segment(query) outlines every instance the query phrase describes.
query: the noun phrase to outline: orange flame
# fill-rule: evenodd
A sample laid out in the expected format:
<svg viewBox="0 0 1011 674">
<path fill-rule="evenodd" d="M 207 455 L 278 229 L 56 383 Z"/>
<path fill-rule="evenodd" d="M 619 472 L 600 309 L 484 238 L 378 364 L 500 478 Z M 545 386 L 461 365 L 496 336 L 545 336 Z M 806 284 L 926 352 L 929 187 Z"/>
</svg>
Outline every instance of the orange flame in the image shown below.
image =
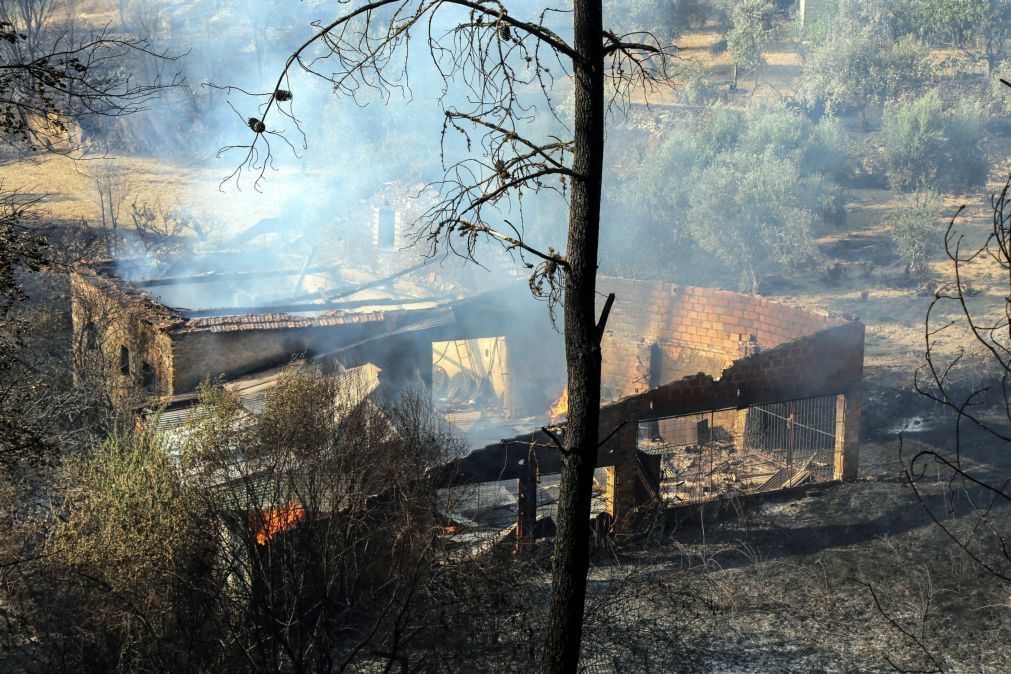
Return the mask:
<svg viewBox="0 0 1011 674">
<path fill-rule="evenodd" d="M 304 516 L 304 510 L 298 502 L 291 502 L 279 508 L 271 508 L 251 517 L 255 531 L 256 542 L 260 545 L 266 545 L 276 535 L 294 528 Z"/>
<path fill-rule="evenodd" d="M 566 418 L 568 411 L 568 396 L 569 392 L 567 384 L 559 397 L 549 408 L 548 413 L 551 423 L 559 423 Z"/>
</svg>

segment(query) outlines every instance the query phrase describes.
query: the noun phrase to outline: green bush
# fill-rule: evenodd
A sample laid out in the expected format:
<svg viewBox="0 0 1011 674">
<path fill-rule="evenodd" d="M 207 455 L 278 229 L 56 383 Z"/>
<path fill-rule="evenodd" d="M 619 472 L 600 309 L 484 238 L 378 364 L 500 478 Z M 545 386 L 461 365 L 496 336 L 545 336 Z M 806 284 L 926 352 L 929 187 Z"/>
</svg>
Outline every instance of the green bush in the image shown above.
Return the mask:
<svg viewBox="0 0 1011 674">
<path fill-rule="evenodd" d="M 775 21 L 775 6 L 767 0 L 739 0 L 728 4 L 729 8 L 730 28 L 726 37 L 728 50 L 735 68 L 734 85 L 738 84 L 736 67 L 749 71 L 757 70 L 764 62 L 764 52 L 770 41 Z"/>
<path fill-rule="evenodd" d="M 802 115 L 781 107 L 756 107 L 743 111 L 724 106 L 714 106 L 694 125 L 676 126 L 665 140 L 645 156 L 641 169 L 621 185 L 608 185 L 605 222 L 621 223 L 620 229 L 603 228 L 604 248 L 619 258 L 626 252 L 637 260 L 637 270 L 607 268 L 613 273 L 642 273 L 679 281 L 677 270 L 692 267 L 690 257 L 700 251 L 740 275 L 741 288 L 755 292 L 760 274 L 772 265 L 804 266 L 818 260 L 811 229 L 820 221 L 838 224 L 845 218 L 844 193 L 831 179 L 847 174 L 850 165 L 845 132 L 835 120 L 827 119 L 815 127 Z"/>
<path fill-rule="evenodd" d="M 939 196 L 933 193 L 918 193 L 907 205 L 888 211 L 883 219 L 883 223 L 889 231 L 897 251 L 905 265 L 905 273 L 917 280 L 922 280 L 927 276 L 930 252 L 936 251 L 941 244 L 942 229 L 938 222 L 942 207 L 942 202 Z"/>
<path fill-rule="evenodd" d="M 669 42 L 687 30 L 702 26 L 709 17 L 718 13 L 718 8 L 704 0 L 612 0 L 604 4 L 605 24 L 621 33 L 645 31 L 651 33 L 662 42 Z"/>
<path fill-rule="evenodd" d="M 688 231 L 701 248 L 740 274 L 740 289 L 756 293 L 759 288 L 759 272 L 769 264 L 794 268 L 808 266 L 817 261 L 819 256 L 811 233 L 824 184 L 817 177 L 804 177 L 795 163 L 768 152 L 760 155 L 737 151 L 722 156 L 698 174 L 689 197 L 691 206 L 687 219 Z"/>
<path fill-rule="evenodd" d="M 854 160 L 850 148 L 850 140 L 841 123 L 835 117 L 824 117 L 812 129 L 806 143 L 803 148 L 802 165 L 806 171 L 818 173 L 837 181 L 841 181 L 849 177 L 853 168 Z"/>
<path fill-rule="evenodd" d="M 926 46 L 910 37 L 895 40 L 870 27 L 853 22 L 843 22 L 830 35 L 824 43 L 815 47 L 807 57 L 800 85 L 802 96 L 810 107 L 822 102 L 828 114 L 865 113 L 868 103 L 881 104 L 920 88 L 930 75 L 930 68 Z"/>
<path fill-rule="evenodd" d="M 979 187 L 984 183 L 987 173 L 987 161 L 982 149 L 982 110 L 977 104 L 963 103 L 954 108 L 946 109 L 936 89 L 908 103 L 897 103 L 886 106 L 882 132 L 884 144 L 887 177 L 892 188 L 901 190 L 930 189 L 940 192 L 959 192 Z"/>
</svg>

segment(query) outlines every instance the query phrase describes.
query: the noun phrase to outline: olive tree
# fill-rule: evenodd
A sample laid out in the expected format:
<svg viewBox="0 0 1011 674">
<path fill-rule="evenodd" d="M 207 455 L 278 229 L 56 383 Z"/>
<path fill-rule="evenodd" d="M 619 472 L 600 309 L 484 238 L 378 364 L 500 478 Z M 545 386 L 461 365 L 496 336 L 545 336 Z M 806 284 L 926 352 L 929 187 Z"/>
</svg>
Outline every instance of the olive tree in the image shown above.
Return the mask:
<svg viewBox="0 0 1011 674">
<path fill-rule="evenodd" d="M 888 211 L 882 221 L 888 230 L 895 244 L 898 253 L 905 265 L 905 273 L 917 280 L 921 280 L 927 275 L 929 256 L 941 241 L 943 234 L 938 221 L 941 211 L 942 202 L 938 195 L 929 193 L 919 193 L 910 203 Z"/>
<path fill-rule="evenodd" d="M 792 267 L 808 265 L 819 259 L 811 231 L 817 215 L 816 204 L 811 202 L 814 192 L 807 183 L 819 178 L 803 178 L 795 164 L 767 153 L 758 155 L 741 152 L 732 152 L 721 156 L 697 176 L 690 199 L 691 207 L 687 216 L 687 226 L 700 247 L 739 273 L 741 290 L 757 293 L 759 289 L 759 272 L 770 262 Z"/>
<path fill-rule="evenodd" d="M 715 105 L 694 125 L 677 128 L 647 154 L 641 170 L 613 190 L 619 195 L 613 219 L 623 225 L 608 245 L 619 250 L 622 245 L 632 248 L 639 273 L 689 283 L 682 273 L 713 273 L 713 263 L 691 267 L 691 259 L 706 255 L 739 274 L 741 289 L 753 292 L 758 288 L 761 272 L 771 263 L 805 266 L 818 260 L 812 234 L 814 223 L 838 216 L 843 193 L 832 181 L 845 175 L 849 165 L 845 134 L 833 119 L 825 118 L 816 126 L 799 114 L 777 107 L 754 106 L 744 111 Z M 645 238 L 654 241 L 647 251 L 640 244 Z"/>
<path fill-rule="evenodd" d="M 743 0 L 731 4 L 729 14 L 731 27 L 727 34 L 727 47 L 733 63 L 733 88 L 737 88 L 739 67 L 749 71 L 758 71 L 764 62 L 763 55 L 770 40 L 775 18 L 775 6 L 767 0 Z"/>
<path fill-rule="evenodd" d="M 985 181 L 987 173 L 987 162 L 982 150 L 983 128 L 983 111 L 975 104 L 964 102 L 952 107 L 947 107 L 935 89 L 918 98 L 904 103 L 894 103 L 886 106 L 882 131 L 887 175 L 892 188 L 907 190 L 928 188 L 940 192 L 959 192 L 975 188 Z"/>
<path fill-rule="evenodd" d="M 822 103 L 829 114 L 842 114 L 858 110 L 865 126 L 868 107 L 874 105 L 880 106 L 911 91 L 916 91 L 929 78 L 930 70 L 926 46 L 911 36 L 896 40 L 869 26 L 862 26 L 854 22 L 843 22 L 832 30 L 828 39 L 813 49 L 806 59 L 800 87 L 807 104 L 813 106 Z"/>
<path fill-rule="evenodd" d="M 1006 55 L 1006 41 L 1011 35 L 1011 3 L 1007 0 L 925 0 L 923 14 L 933 37 L 941 44 L 957 48 L 974 58 L 984 62 L 988 76 L 992 75 L 996 67 Z"/>
</svg>

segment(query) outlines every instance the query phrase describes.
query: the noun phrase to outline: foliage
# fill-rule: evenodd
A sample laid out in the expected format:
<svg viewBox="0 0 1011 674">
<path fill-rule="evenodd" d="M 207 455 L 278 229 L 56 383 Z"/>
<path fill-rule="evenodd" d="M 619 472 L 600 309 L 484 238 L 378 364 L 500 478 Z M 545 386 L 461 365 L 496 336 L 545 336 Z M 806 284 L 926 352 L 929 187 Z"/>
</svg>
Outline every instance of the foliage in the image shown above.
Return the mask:
<svg viewBox="0 0 1011 674">
<path fill-rule="evenodd" d="M 844 128 L 837 118 L 827 117 L 822 119 L 812 129 L 806 143 L 803 147 L 801 163 L 805 170 L 818 173 L 837 181 L 842 181 L 848 177 L 855 163 L 850 147 L 851 142 Z"/>
<path fill-rule="evenodd" d="M 794 267 L 809 265 L 819 258 L 811 232 L 818 206 L 815 196 L 820 190 L 820 179 L 802 176 L 796 164 L 767 151 L 763 154 L 748 154 L 742 150 L 724 154 L 700 173 L 689 198 L 692 205 L 687 217 L 688 229 L 702 249 L 740 273 L 742 290 L 759 292 L 758 272 L 767 262 Z"/>
<path fill-rule="evenodd" d="M 931 36 L 936 42 L 960 49 L 977 57 L 986 63 L 988 75 L 993 73 L 995 67 L 1006 54 L 1005 44 L 1011 33 L 1011 0 L 924 0 L 924 14 Z"/>
<path fill-rule="evenodd" d="M 605 24 L 621 33 L 640 32 L 649 32 L 661 40 L 667 42 L 675 39 L 687 30 L 701 27 L 707 19 L 714 15 L 719 9 L 705 0 L 631 0 L 625 1 L 611 0 L 604 4 Z"/>
<path fill-rule="evenodd" d="M 940 242 L 942 233 L 938 221 L 943 204 L 939 196 L 931 193 L 918 193 L 908 204 L 887 212 L 882 222 L 886 226 L 905 265 L 905 272 L 918 280 L 924 279 L 928 271 L 928 263 L 930 255 Z"/>
<path fill-rule="evenodd" d="M 838 18 L 844 20 L 853 20 L 869 26 L 875 31 L 896 40 L 903 37 L 912 36 L 924 39 L 929 35 L 928 25 L 930 20 L 927 4 L 932 0 L 862 0 L 858 2 L 844 2 L 839 5 Z"/>
<path fill-rule="evenodd" d="M 679 65 L 678 79 L 680 83 L 673 94 L 677 102 L 687 105 L 706 106 L 719 98 L 718 85 L 710 77 L 708 72 L 702 64 L 695 60 L 687 60 Z"/>
<path fill-rule="evenodd" d="M 107 575 L 103 581 L 116 591 L 172 572 L 185 549 L 193 544 L 193 532 L 186 503 L 191 497 L 179 473 L 172 464 L 163 441 L 153 430 L 116 433 L 87 457 L 69 468 L 73 483 L 78 485 L 78 493 L 65 504 L 65 520 L 54 532 L 52 543 L 54 552 L 69 565 L 102 569 Z"/>
<path fill-rule="evenodd" d="M 918 40 L 933 46 L 958 49 L 971 59 L 985 61 L 989 75 L 1005 55 L 1005 42 L 1011 34 L 1011 3 L 1007 0 L 862 0 L 858 2 L 839 2 L 835 12 L 824 17 L 808 33 L 819 47 L 831 41 L 841 44 L 846 39 L 839 34 L 852 35 L 854 30 L 865 30 L 892 44 L 903 38 Z"/>
<path fill-rule="evenodd" d="M 856 23 L 847 23 L 836 27 L 824 43 L 815 47 L 807 57 L 800 86 L 805 100 L 810 107 L 822 102 L 828 114 L 840 114 L 856 110 L 863 111 L 868 103 L 883 103 L 920 88 L 930 75 L 926 46 L 911 37 L 904 37 L 896 41 L 869 26 L 862 26 Z"/>
<path fill-rule="evenodd" d="M 763 54 L 770 40 L 775 18 L 775 6 L 767 0 L 743 0 L 731 4 L 729 14 L 731 27 L 727 34 L 727 47 L 734 65 L 749 71 L 754 70 L 764 63 Z"/>
<path fill-rule="evenodd" d="M 720 260 L 741 275 L 743 289 L 754 291 L 763 266 L 788 260 L 794 266 L 814 262 L 817 258 L 811 232 L 815 222 L 838 211 L 843 197 L 829 179 L 845 176 L 850 168 L 845 131 L 830 117 L 816 126 L 795 112 L 780 108 L 753 107 L 744 111 L 724 106 L 713 106 L 695 126 L 678 126 L 645 158 L 641 171 L 619 188 L 609 219 L 622 223 L 622 230 L 608 236 L 607 245 L 621 253 L 634 254 L 640 266 L 636 271 L 673 280 L 697 249 Z M 645 238 L 653 242 L 647 251 L 640 245 Z"/>
<path fill-rule="evenodd" d="M 987 162 L 981 150 L 982 136 L 982 114 L 979 106 L 966 101 L 953 108 L 947 109 L 937 91 L 933 90 L 914 100 L 886 106 L 882 131 L 888 180 L 893 188 L 907 190 L 928 188 L 942 192 L 956 192 L 972 189 L 982 184 L 987 176 Z"/>
<path fill-rule="evenodd" d="M 194 579 L 207 572 L 207 522 L 198 519 L 192 493 L 169 458 L 163 439 L 150 429 L 115 433 L 91 453 L 68 465 L 67 482 L 75 486 L 61 507 L 61 518 L 48 537 L 45 567 L 53 583 L 40 608 L 67 603 L 37 619 L 37 627 L 48 634 L 50 652 L 71 660 L 70 668 L 134 670 L 158 662 L 169 668 L 187 668 L 186 661 L 213 637 L 204 621 L 206 613 L 193 599 Z"/>
<path fill-rule="evenodd" d="M 189 475 L 200 488 L 197 498 L 211 520 L 219 522 L 217 569 L 227 578 L 229 593 L 215 595 L 220 613 L 234 617 L 228 633 L 239 652 L 254 653 L 268 670 L 320 671 L 332 667 L 343 668 L 386 651 L 392 659 L 417 645 L 397 631 L 407 619 L 413 624 L 428 607 L 431 584 L 442 581 L 434 564 L 440 553 L 434 511 L 437 497 L 426 470 L 459 451 L 458 442 L 426 399 L 411 395 L 390 403 L 371 399 L 367 377 L 357 370 L 328 376 L 316 367 L 290 367 L 278 378 L 258 416 L 248 415 L 235 395 L 209 383 L 201 388 L 201 410 L 187 426 L 182 451 Z"/>
</svg>

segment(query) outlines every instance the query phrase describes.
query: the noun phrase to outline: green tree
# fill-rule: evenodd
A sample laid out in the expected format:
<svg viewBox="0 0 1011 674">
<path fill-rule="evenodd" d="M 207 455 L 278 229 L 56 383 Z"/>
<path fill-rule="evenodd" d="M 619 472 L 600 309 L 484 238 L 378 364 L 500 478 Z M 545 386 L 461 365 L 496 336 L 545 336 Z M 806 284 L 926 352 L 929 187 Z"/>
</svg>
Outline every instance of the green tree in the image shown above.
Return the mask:
<svg viewBox="0 0 1011 674">
<path fill-rule="evenodd" d="M 759 292 L 759 274 L 769 263 L 796 268 L 811 264 L 819 258 L 811 231 L 817 215 L 818 197 L 821 191 L 819 177 L 804 177 L 794 162 L 774 156 L 771 152 L 759 155 L 742 152 L 730 152 L 721 156 L 698 175 L 690 198 L 691 206 L 687 216 L 688 229 L 702 249 L 740 274 L 740 286 L 743 291 Z"/>
<path fill-rule="evenodd" d="M 964 102 L 953 108 L 946 108 L 938 92 L 934 90 L 906 103 L 894 103 L 886 106 L 882 131 L 888 180 L 893 188 L 907 190 L 928 188 L 940 192 L 956 192 L 975 188 L 985 181 L 988 168 L 981 146 L 983 137 L 982 110 L 977 104 Z"/>
<path fill-rule="evenodd" d="M 986 63 L 988 77 L 992 75 L 997 65 L 1006 55 L 1006 43 L 1011 34 L 1011 0 L 925 0 L 924 14 L 933 38 L 943 44 L 960 49 L 969 55 Z"/>
<path fill-rule="evenodd" d="M 939 221 L 943 204 L 940 197 L 933 193 L 918 193 L 905 205 L 888 211 L 882 221 L 888 230 L 905 265 L 905 273 L 917 280 L 922 280 L 927 276 L 929 257 L 942 241 L 942 230 Z"/>
<path fill-rule="evenodd" d="M 700 27 L 719 9 L 705 0 L 610 0 L 604 4 L 605 21 L 622 33 L 647 32 L 664 41 L 670 41 L 675 39 L 687 30 Z"/>
<path fill-rule="evenodd" d="M 195 601 L 196 579 L 207 572 L 209 522 L 201 521 L 194 494 L 172 462 L 165 441 L 152 430 L 120 432 L 68 466 L 68 480 L 76 486 L 62 505 L 59 522 L 48 537 L 43 577 L 36 578 L 46 595 L 35 610 L 48 614 L 36 616 L 36 625 L 47 635 L 49 658 L 69 658 L 67 668 L 99 671 L 147 669 L 154 661 L 169 669 L 188 669 L 197 665 L 189 659 L 213 641 L 206 603 Z"/>
<path fill-rule="evenodd" d="M 697 123 L 680 125 L 667 134 L 664 141 L 646 155 L 639 170 L 613 191 L 619 195 L 608 219 L 621 227 L 607 233 L 608 249 L 627 252 L 636 262 L 637 274 L 677 281 L 698 248 L 742 274 L 742 288 L 753 290 L 765 261 L 788 259 L 814 261 L 809 223 L 818 218 L 836 217 L 843 197 L 831 179 L 845 177 L 850 167 L 845 133 L 835 119 L 827 118 L 815 126 L 800 114 L 777 107 L 754 106 L 746 111 L 715 105 Z M 734 235 L 746 252 L 743 259 L 736 252 L 728 254 L 720 242 L 729 223 L 716 215 L 720 191 L 712 192 L 705 181 L 715 179 L 724 190 L 734 185 L 738 175 L 747 185 L 751 214 L 764 220 L 760 224 L 740 222 L 742 230 L 751 227 L 751 235 Z M 776 183 L 776 190 L 750 182 L 749 171 L 760 173 L 783 171 L 796 178 L 795 184 Z M 785 217 L 791 198 L 802 213 Z M 746 207 L 736 197 L 726 199 L 732 209 Z M 790 251 L 778 259 L 768 246 Z M 790 241 L 784 243 L 775 230 L 789 231 Z M 641 244 L 644 239 L 654 241 L 647 251 Z"/>
<path fill-rule="evenodd" d="M 854 22 L 845 22 L 833 29 L 828 40 L 813 49 L 806 59 L 800 87 L 804 98 L 810 107 L 822 103 L 829 114 L 842 114 L 852 111 L 859 111 L 866 127 L 867 107 L 873 104 L 881 105 L 906 93 L 919 89 L 931 73 L 925 45 L 910 37 L 904 37 L 896 41 L 871 27 L 860 25 Z"/>
<path fill-rule="evenodd" d="M 733 88 L 737 88 L 739 69 L 743 69 L 748 72 L 756 72 L 756 82 L 759 78 L 758 71 L 764 63 L 763 54 L 770 41 L 775 21 L 775 6 L 767 0 L 743 0 L 731 3 L 729 12 L 730 28 L 727 34 L 727 47 L 733 63 Z"/>
</svg>

